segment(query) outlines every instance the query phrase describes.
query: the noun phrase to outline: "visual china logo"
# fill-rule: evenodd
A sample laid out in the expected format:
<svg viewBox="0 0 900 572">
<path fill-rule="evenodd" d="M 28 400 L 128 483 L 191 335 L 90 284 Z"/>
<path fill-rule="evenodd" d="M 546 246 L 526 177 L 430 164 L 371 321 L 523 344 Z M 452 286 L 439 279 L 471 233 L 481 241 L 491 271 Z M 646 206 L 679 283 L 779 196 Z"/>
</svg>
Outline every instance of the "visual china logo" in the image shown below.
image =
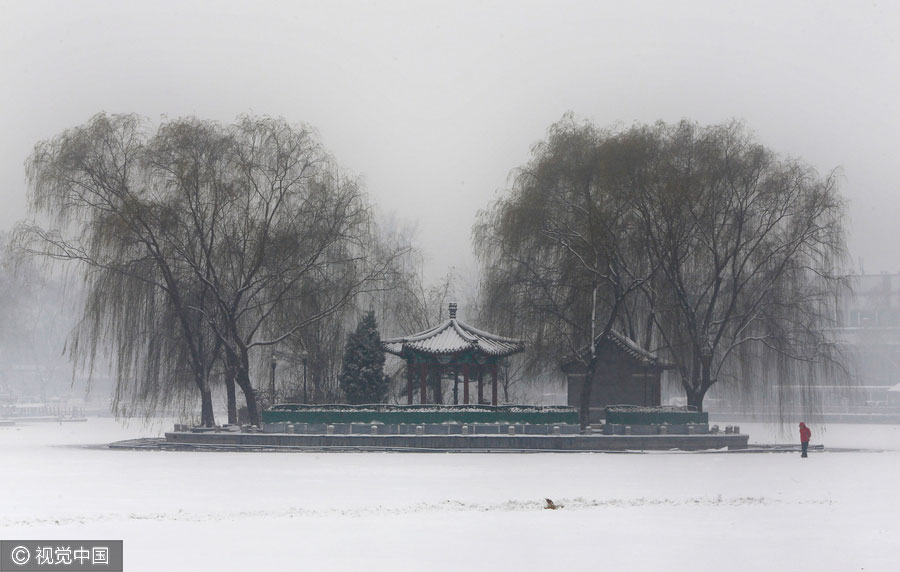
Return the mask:
<svg viewBox="0 0 900 572">
<path fill-rule="evenodd" d="M 10 541 L 2 540 L 0 544 L 0 572 L 8 572 L 12 571 L 25 572 L 60 571 L 88 572 L 102 570 L 109 572 L 123 572 L 123 540 L 20 540 Z"/>
</svg>

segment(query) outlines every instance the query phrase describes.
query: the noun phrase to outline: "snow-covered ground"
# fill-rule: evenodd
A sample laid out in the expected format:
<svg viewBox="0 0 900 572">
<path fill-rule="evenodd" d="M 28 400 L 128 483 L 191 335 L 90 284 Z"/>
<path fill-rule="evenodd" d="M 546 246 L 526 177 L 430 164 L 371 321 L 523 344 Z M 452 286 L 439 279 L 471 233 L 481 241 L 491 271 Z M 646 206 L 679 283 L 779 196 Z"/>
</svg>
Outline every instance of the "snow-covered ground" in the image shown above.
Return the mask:
<svg viewBox="0 0 900 572">
<path fill-rule="evenodd" d="M 900 426 L 831 425 L 815 434 L 812 441 L 831 447 L 874 449 L 862 452 L 814 452 L 804 461 L 795 453 L 736 454 L 732 453 L 564 454 L 236 453 L 117 451 L 89 446 L 116 440 L 158 434 L 164 427 L 120 426 L 110 419 L 92 419 L 87 423 L 21 425 L 0 428 L 0 539 L 124 539 L 125 571 L 137 571 L 438 570 L 468 572 L 486 570 L 728 571 L 900 571 Z M 770 425 L 740 424 L 754 442 L 793 442 L 797 437 Z M 559 510 L 543 510 L 545 497 L 565 506 Z"/>
</svg>

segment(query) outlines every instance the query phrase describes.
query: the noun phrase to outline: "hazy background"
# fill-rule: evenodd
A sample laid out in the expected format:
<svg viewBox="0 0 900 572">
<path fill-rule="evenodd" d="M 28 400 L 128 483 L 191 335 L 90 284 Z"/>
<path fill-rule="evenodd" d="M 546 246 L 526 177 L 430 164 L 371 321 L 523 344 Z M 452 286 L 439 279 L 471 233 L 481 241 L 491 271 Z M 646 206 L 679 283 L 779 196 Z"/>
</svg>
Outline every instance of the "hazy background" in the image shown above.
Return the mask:
<svg viewBox="0 0 900 572">
<path fill-rule="evenodd" d="M 841 165 L 845 173 L 844 192 L 850 200 L 852 260 L 864 259 L 865 272 L 900 271 L 895 229 L 900 209 L 897 152 L 900 147 L 900 55 L 898 3 L 770 2 L 737 3 L 707 2 L 245 2 L 45 2 L 0 0 L 0 230 L 27 216 L 23 162 L 35 142 L 85 121 L 97 111 L 138 113 L 153 119 L 190 115 L 227 121 L 246 111 L 311 123 L 344 168 L 361 175 L 381 212 L 416 222 L 431 275 L 443 274 L 450 265 L 471 272 L 470 228 L 475 216 L 507 182 L 509 171 L 527 160 L 530 148 L 567 110 L 601 125 L 691 118 L 706 123 L 743 118 L 766 146 L 803 158 L 824 172 Z"/>
</svg>

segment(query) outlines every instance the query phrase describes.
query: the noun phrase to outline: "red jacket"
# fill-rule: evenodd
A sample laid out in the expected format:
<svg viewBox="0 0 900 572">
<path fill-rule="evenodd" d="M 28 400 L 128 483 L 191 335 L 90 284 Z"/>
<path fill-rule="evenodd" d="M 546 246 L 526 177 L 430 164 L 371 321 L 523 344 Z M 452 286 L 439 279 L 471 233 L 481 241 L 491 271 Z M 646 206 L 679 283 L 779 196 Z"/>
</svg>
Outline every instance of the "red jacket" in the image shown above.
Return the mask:
<svg viewBox="0 0 900 572">
<path fill-rule="evenodd" d="M 800 430 L 800 437 L 801 443 L 807 443 L 810 441 L 811 433 L 810 429 L 802 422 L 799 424 Z"/>
</svg>

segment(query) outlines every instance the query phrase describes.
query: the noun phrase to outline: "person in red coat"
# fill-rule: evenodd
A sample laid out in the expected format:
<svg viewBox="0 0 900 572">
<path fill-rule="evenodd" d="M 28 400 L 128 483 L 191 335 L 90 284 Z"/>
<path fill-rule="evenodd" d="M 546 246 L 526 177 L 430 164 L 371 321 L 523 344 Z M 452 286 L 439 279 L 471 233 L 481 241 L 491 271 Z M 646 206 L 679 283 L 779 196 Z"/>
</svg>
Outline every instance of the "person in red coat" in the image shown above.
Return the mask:
<svg viewBox="0 0 900 572">
<path fill-rule="evenodd" d="M 806 458 L 807 456 L 808 447 L 811 435 L 810 429 L 802 421 L 799 424 L 800 437 L 802 450 L 801 458 Z"/>
</svg>

